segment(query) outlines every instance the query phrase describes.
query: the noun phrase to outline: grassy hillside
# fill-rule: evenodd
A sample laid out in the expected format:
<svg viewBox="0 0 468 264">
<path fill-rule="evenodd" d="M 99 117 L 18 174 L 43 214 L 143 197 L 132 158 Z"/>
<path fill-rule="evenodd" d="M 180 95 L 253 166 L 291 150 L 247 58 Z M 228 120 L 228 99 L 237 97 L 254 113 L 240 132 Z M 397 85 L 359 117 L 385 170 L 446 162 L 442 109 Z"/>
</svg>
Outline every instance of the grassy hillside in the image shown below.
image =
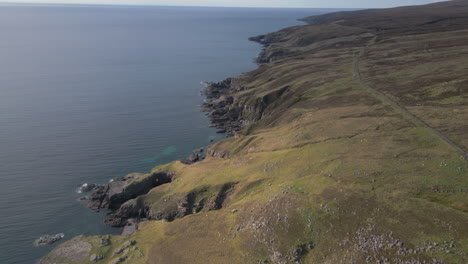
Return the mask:
<svg viewBox="0 0 468 264">
<path fill-rule="evenodd" d="M 258 60 L 264 63 L 256 70 L 237 77 L 225 92 L 234 99 L 225 109 L 242 109 L 239 118 L 246 127 L 234 136 L 211 146 L 207 159 L 192 165 L 175 162 L 155 168 L 153 172 L 165 171 L 175 175 L 171 182 L 154 188 L 148 193 L 128 202 L 130 205 L 119 211 L 141 209 L 150 220 L 140 223 L 138 231 L 129 236 L 89 237 L 81 236 L 60 245 L 39 263 L 94 263 L 89 257 L 102 256 L 101 263 L 331 263 L 468 263 L 468 163 L 465 156 L 468 146 L 468 1 L 453 1 L 420 7 L 349 12 L 313 17 L 306 20 L 317 24 L 289 28 L 253 39 L 267 45 Z"/>
</svg>

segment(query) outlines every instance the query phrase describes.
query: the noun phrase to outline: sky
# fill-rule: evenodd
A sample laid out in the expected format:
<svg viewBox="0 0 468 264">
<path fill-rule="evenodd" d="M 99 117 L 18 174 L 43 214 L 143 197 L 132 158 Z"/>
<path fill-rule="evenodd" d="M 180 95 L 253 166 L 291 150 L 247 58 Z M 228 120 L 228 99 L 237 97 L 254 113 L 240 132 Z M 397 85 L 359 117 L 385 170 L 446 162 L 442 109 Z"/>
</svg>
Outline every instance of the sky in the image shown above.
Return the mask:
<svg viewBox="0 0 468 264">
<path fill-rule="evenodd" d="M 45 3 L 96 4 L 132 5 L 159 5 L 182 6 L 215 6 L 238 7 L 281 7 L 302 8 L 306 7 L 313 8 L 381 8 L 408 5 L 416 5 L 437 2 L 441 2 L 441 0 L 0 0 L 0 2 L 19 3 Z"/>
</svg>

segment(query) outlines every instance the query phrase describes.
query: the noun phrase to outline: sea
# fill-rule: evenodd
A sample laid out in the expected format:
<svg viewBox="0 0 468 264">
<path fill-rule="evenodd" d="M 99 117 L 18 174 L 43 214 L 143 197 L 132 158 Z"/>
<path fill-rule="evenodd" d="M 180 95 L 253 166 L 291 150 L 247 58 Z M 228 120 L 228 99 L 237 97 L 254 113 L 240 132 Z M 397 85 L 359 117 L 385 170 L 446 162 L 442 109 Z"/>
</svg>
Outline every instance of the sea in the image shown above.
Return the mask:
<svg viewBox="0 0 468 264">
<path fill-rule="evenodd" d="M 34 263 L 61 242 L 45 247 L 33 247 L 33 241 L 42 235 L 64 233 L 64 241 L 80 234 L 95 235 L 120 232 L 121 230 L 107 227 L 102 223 L 104 212 L 95 214 L 77 201 L 85 194 L 77 193 L 78 186 L 84 183 L 106 183 L 112 178 L 135 172 L 147 172 L 155 166 L 189 156 L 195 148 L 204 147 L 225 137 L 209 126 L 209 120 L 199 109 L 204 99 L 200 94 L 203 81 L 219 81 L 256 68 L 255 59 L 262 47 L 258 44 L 248 41 L 248 37 L 278 30 L 285 27 L 302 24 L 297 18 L 333 11 L 328 9 L 282 9 L 137 6 L 59 5 L 23 5 L 1 4 L 0 12 L 0 264 L 23 264 Z"/>
</svg>

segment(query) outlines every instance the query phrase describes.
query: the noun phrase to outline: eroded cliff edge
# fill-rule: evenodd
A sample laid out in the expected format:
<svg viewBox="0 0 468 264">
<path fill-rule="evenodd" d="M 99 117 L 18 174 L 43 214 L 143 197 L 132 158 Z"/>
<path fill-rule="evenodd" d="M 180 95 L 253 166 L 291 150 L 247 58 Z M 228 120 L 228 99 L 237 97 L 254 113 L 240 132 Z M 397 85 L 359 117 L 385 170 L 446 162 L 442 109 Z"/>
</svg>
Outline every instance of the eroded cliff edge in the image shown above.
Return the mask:
<svg viewBox="0 0 468 264">
<path fill-rule="evenodd" d="M 148 174 L 129 175 L 113 187 L 122 190 L 144 190 L 138 195 L 128 195 L 115 200 L 108 190 L 96 197 L 100 207 L 115 209 L 109 222 L 115 225 L 124 224 L 128 216 L 153 220 L 140 223 L 138 231 L 129 236 L 76 237 L 54 250 L 39 263 L 96 263 L 303 263 L 467 263 L 468 239 L 468 166 L 463 154 L 468 149 L 467 118 L 468 1 L 463 0 L 416 7 L 331 14 L 307 19 L 315 24 L 290 28 L 252 39 L 266 45 L 258 60 L 262 63 L 258 70 L 209 86 L 205 94 L 212 100 L 204 106 L 216 126 L 235 136 L 209 147 L 206 160 L 189 165 L 176 161 L 156 168 Z M 460 149 L 455 148 L 434 131 L 438 132 Z M 137 184 L 144 180 L 151 184 Z"/>
</svg>

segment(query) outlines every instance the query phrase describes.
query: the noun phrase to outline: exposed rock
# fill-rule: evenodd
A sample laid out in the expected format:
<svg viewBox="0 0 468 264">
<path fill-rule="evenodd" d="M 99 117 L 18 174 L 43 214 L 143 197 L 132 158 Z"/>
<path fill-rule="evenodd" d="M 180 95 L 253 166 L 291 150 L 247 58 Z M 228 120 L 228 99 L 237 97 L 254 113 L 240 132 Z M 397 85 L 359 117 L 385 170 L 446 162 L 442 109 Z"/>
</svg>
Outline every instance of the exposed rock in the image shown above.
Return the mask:
<svg viewBox="0 0 468 264">
<path fill-rule="evenodd" d="M 200 149 L 195 149 L 194 152 L 201 153 L 205 152 L 204 151 L 204 148 L 198 148 Z"/>
<path fill-rule="evenodd" d="M 106 236 L 102 236 L 101 239 L 99 246 L 102 247 L 110 245 L 110 238 L 107 234 Z"/>
<path fill-rule="evenodd" d="M 105 258 L 104 257 L 104 256 L 93 254 L 90 256 L 90 261 L 95 262 L 97 262 Z"/>
<path fill-rule="evenodd" d="M 113 253 L 114 256 L 120 254 L 124 251 L 124 248 L 120 247 L 118 248 L 116 248 Z"/>
<path fill-rule="evenodd" d="M 139 257 L 143 257 L 144 255 L 137 247 L 133 247 L 133 250 L 137 253 Z"/>
<path fill-rule="evenodd" d="M 65 242 L 55 249 L 45 257 L 40 260 L 38 264 L 45 264 L 68 263 L 86 263 L 87 259 L 92 248 L 91 244 L 86 241 L 86 237 L 82 236 L 79 236 Z"/>
<path fill-rule="evenodd" d="M 178 160 L 184 164 L 189 165 L 190 165 L 200 160 L 200 155 L 198 154 L 192 154 L 186 159 L 184 159 Z"/>
<path fill-rule="evenodd" d="M 137 199 L 133 199 L 126 202 L 117 210 L 108 214 L 105 219 L 104 222 L 108 225 L 115 227 L 121 227 L 130 224 L 129 228 L 131 228 L 131 225 L 136 225 L 138 221 L 134 218 L 142 218 L 146 217 L 148 209 L 144 204 Z"/>
<path fill-rule="evenodd" d="M 189 161 L 193 163 L 198 161 L 199 159 L 199 155 L 197 154 L 191 154 L 188 159 Z"/>
<path fill-rule="evenodd" d="M 60 234 L 52 235 L 46 235 L 42 236 L 33 242 L 33 245 L 37 247 L 42 246 L 44 246 L 52 244 L 60 240 L 64 237 L 64 234 L 62 233 L 58 233 Z"/>
<path fill-rule="evenodd" d="M 98 185 L 94 184 L 91 184 L 85 183 L 81 185 L 78 190 L 79 193 L 88 192 L 92 190 Z"/>
<path fill-rule="evenodd" d="M 128 219 L 127 222 L 124 227 L 121 234 L 123 236 L 128 236 L 134 233 L 138 228 L 138 220 L 136 219 L 130 218 L 132 219 Z"/>
<path fill-rule="evenodd" d="M 144 204 L 142 199 L 135 199 L 128 201 L 117 210 L 107 215 L 105 221 L 106 224 L 117 227 L 126 225 L 130 221 L 135 221 L 135 219 L 164 220 L 169 221 L 202 211 L 203 210 L 208 211 L 221 209 L 224 202 L 231 192 L 237 183 L 233 183 L 229 182 L 224 184 L 210 187 L 202 188 L 192 191 L 181 197 L 173 197 L 173 199 L 164 201 L 164 205 L 159 209 L 152 208 L 151 210 Z M 206 198 L 206 193 L 212 193 L 214 192 L 218 193 L 209 199 Z"/>
<path fill-rule="evenodd" d="M 290 256 L 291 254 L 290 260 L 294 262 L 301 262 L 302 258 L 307 254 L 309 250 L 313 249 L 313 244 L 311 243 L 307 244 L 301 245 L 292 250 Z"/>
<path fill-rule="evenodd" d="M 243 128 L 245 123 L 243 121 L 241 108 L 236 105 L 235 98 L 229 95 L 235 92 L 243 89 L 238 80 L 230 78 L 217 83 L 209 83 L 207 87 L 204 89 L 203 94 L 207 97 L 208 101 L 202 105 L 202 111 L 207 112 L 213 126 L 219 129 L 216 133 L 226 133 L 230 136 L 234 135 Z"/>
<path fill-rule="evenodd" d="M 229 152 L 222 150 L 218 150 L 210 149 L 207 151 L 207 155 L 210 157 L 221 158 L 225 159 L 229 158 L 230 155 Z"/>
<path fill-rule="evenodd" d="M 115 179 L 110 183 L 98 186 L 88 199 L 88 207 L 98 212 L 101 208 L 106 209 L 117 209 L 124 203 L 129 200 L 145 194 L 155 187 L 172 181 L 173 175 L 165 172 L 156 172 L 150 175 L 138 173 L 134 173 Z"/>
<path fill-rule="evenodd" d="M 127 248 L 132 246 L 136 244 L 136 241 L 134 240 L 130 240 L 126 242 L 123 244 L 123 247 Z"/>
<path fill-rule="evenodd" d="M 127 258 L 128 257 L 121 257 L 117 258 L 111 261 L 110 264 L 116 264 L 124 262 Z"/>
</svg>

